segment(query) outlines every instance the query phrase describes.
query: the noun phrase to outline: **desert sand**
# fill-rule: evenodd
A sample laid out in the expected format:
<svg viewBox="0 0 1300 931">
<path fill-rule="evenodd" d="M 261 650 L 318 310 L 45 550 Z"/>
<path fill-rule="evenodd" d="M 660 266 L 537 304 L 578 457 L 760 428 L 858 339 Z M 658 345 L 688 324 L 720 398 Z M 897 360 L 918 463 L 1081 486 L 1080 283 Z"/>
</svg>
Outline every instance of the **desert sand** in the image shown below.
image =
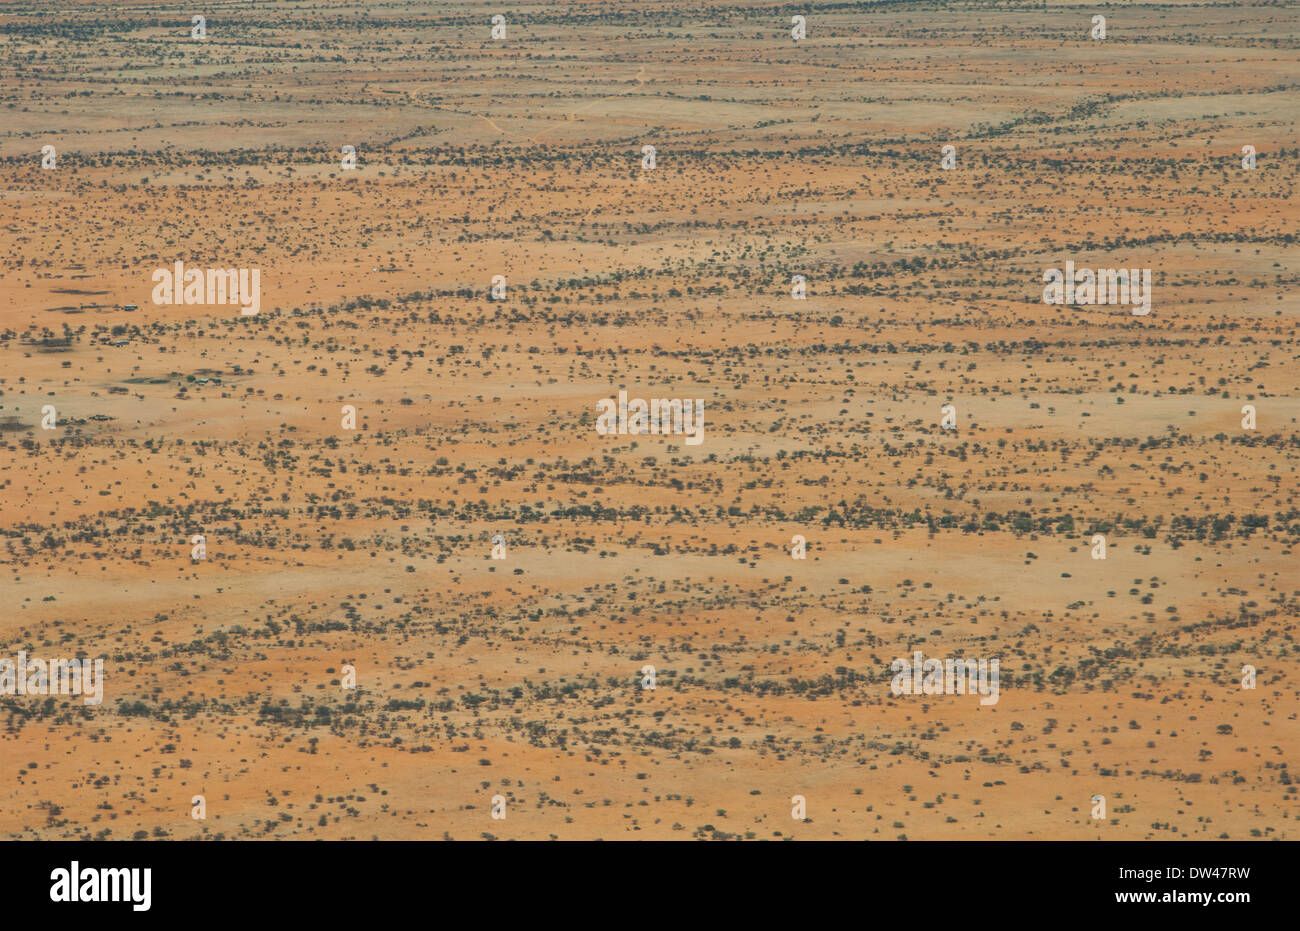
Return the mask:
<svg viewBox="0 0 1300 931">
<path fill-rule="evenodd" d="M 0 838 L 1295 839 L 1300 415 L 1296 228 L 1298 11 L 1283 5 L 904 3 L 807 9 L 807 37 L 795 42 L 784 6 L 440 3 L 214 5 L 195 41 L 188 7 L 85 2 L 0 15 L 5 118 L 0 134 L 0 520 L 4 554 L 0 657 L 104 657 L 104 703 L 89 707 L 76 696 L 0 696 Z M 1043 271 L 1065 264 L 1152 269 L 1152 310 L 1043 304 Z M 1001 697 L 892 694 L 890 662 L 913 654 L 999 658 Z M 704 437 L 598 435 L 595 405 L 618 394 L 705 400 Z M 153 273 L 174 264 L 261 271 L 261 308 L 153 303 Z M 1094 14 L 1107 15 L 1107 39 L 1089 39 Z"/>
</svg>

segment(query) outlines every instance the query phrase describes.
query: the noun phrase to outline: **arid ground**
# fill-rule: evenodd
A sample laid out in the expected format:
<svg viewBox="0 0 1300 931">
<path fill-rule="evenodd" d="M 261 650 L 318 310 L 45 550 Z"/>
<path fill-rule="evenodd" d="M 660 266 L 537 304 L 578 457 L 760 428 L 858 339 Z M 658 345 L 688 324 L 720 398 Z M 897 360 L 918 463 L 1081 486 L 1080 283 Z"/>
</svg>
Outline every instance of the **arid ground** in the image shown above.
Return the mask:
<svg viewBox="0 0 1300 931">
<path fill-rule="evenodd" d="M 650 2 L 111 3 L 0 5 L 0 592 L 0 657 L 104 657 L 104 703 L 66 696 L 0 696 L 0 838 L 1299 839 L 1300 368 L 1297 225 L 1300 11 L 1291 3 L 913 2 L 787 6 Z M 1043 303 L 1043 272 L 1065 266 L 1151 269 L 1152 310 Z M 595 404 L 618 395 L 704 400 L 704 437 L 599 435 Z M 891 661 L 923 655 L 999 659 L 1001 696 L 893 694 Z M 261 271 L 261 306 L 154 304 L 152 275 L 175 264 Z"/>
</svg>

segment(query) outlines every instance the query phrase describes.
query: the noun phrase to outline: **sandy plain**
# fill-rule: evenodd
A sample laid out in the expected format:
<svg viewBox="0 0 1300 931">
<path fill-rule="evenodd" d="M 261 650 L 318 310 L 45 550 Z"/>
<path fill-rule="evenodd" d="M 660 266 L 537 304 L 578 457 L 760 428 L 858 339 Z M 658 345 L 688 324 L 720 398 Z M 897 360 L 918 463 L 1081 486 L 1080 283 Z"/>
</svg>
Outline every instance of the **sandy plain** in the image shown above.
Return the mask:
<svg viewBox="0 0 1300 931">
<path fill-rule="evenodd" d="M 769 7 L 618 2 L 514 6 L 504 42 L 488 38 L 494 4 L 224 4 L 210 8 L 205 42 L 190 40 L 188 8 L 83 2 L 49 13 L 10 4 L 1 14 L 0 493 L 4 554 L 0 656 L 105 656 L 105 702 L 0 696 L 0 836 L 11 838 L 1295 838 L 1297 539 L 1296 79 L 1300 12 L 1279 4 L 891 4 L 808 7 L 808 38 L 791 42 L 788 14 Z M 1153 269 L 1153 311 L 1043 305 L 1041 274 L 1065 263 Z M 892 695 L 889 662 L 913 652 L 1001 658 L 1001 697 Z M 598 436 L 593 408 L 622 389 L 637 397 L 705 398 L 705 439 Z M 262 270 L 261 311 L 151 303 L 152 272 L 174 263 Z M 1109 17 L 1105 41 L 1087 38 L 1096 12 Z M 1089 557 L 1093 532 L 1108 535 L 1107 559 Z M 957 430 L 938 428 L 943 404 L 957 406 Z M 343 144 L 357 146 L 358 169 L 339 168 Z M 206 535 L 207 559 L 189 559 L 193 533 Z M 791 299 L 793 274 L 808 277 L 808 300 Z M 790 559 L 792 535 L 808 538 L 807 560 Z M 356 666 L 357 690 L 339 688 L 343 664 Z M 507 300 L 488 299 L 496 274 L 507 276 Z M 357 407 L 358 430 L 340 429 L 345 404 Z M 507 559 L 489 559 L 494 534 L 507 538 Z M 189 817 L 194 794 L 206 796 L 206 821 Z M 657 667 L 656 690 L 639 687 L 644 664 Z M 957 170 L 939 169 L 945 144 L 956 147 Z M 1107 796 L 1107 818 L 1090 817 L 1092 795 Z M 40 428 L 43 404 L 57 408 L 57 429 Z"/>
</svg>

